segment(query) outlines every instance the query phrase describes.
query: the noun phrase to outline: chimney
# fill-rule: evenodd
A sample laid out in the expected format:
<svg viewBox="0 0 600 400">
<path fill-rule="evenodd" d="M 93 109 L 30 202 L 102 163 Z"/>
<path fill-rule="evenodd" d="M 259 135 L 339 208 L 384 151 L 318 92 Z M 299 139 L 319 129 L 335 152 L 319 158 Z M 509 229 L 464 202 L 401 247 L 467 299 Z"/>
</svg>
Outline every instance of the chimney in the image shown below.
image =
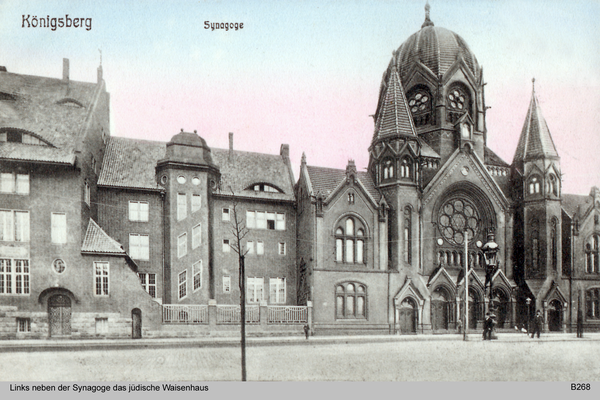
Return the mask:
<svg viewBox="0 0 600 400">
<path fill-rule="evenodd" d="M 69 80 L 69 59 L 65 58 L 63 58 L 63 82 L 68 82 Z"/>
<path fill-rule="evenodd" d="M 283 158 L 288 159 L 289 157 L 289 145 L 287 144 L 282 144 L 280 148 L 280 154 Z"/>
<path fill-rule="evenodd" d="M 233 137 L 234 133 L 233 132 L 229 132 L 229 161 L 233 160 L 232 159 L 233 153 Z"/>
<path fill-rule="evenodd" d="M 103 78 L 103 70 L 101 65 L 100 65 L 97 70 L 97 83 L 100 84 L 102 82 Z"/>
</svg>

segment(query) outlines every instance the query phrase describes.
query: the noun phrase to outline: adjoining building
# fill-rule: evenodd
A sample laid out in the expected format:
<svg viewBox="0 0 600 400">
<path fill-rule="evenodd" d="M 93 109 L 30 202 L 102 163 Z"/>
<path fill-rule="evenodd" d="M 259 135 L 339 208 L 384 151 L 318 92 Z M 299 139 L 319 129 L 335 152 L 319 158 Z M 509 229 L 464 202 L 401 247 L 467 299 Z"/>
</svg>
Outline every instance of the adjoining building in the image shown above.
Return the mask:
<svg viewBox="0 0 600 400">
<path fill-rule="evenodd" d="M 286 144 L 275 155 L 234 150 L 232 133 L 228 150 L 212 148 L 195 132 L 177 132 L 168 143 L 109 136 L 109 100 L 100 66 L 96 84 L 70 81 L 68 60 L 64 60 L 62 79 L 20 75 L 0 67 L 0 338 L 178 335 L 173 322 L 186 326 L 185 335 L 207 334 L 239 321 L 238 248 L 232 229 L 238 221 L 245 235 L 238 246 L 245 255 L 248 318 L 258 333 L 270 323 L 309 323 L 314 333 L 417 333 L 454 332 L 463 315 L 465 286 L 469 288 L 469 326 L 479 329 L 486 309 L 496 311 L 499 330 L 526 326 L 536 309 L 543 310 L 546 331 L 573 330 L 579 312 L 586 330 L 600 330 L 600 189 L 593 187 L 589 196 L 563 194 L 560 159 L 534 91 L 512 164 L 508 164 L 487 147 L 487 130 L 482 68 L 464 40 L 452 31 L 435 26 L 427 14 L 424 24 L 395 51 L 381 82 L 367 171 L 359 171 L 352 160 L 343 170 L 310 165 L 303 154 L 297 183 L 294 178 Z M 483 246 L 492 234 L 498 246 L 499 263 L 491 275 L 486 268 Z"/>
</svg>

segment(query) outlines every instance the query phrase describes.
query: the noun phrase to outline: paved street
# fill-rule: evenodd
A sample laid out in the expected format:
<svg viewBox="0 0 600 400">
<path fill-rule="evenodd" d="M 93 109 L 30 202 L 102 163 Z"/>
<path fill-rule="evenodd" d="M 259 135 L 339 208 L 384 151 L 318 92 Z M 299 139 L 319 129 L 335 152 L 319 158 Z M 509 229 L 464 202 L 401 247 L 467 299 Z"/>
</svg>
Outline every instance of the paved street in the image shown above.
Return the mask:
<svg viewBox="0 0 600 400">
<path fill-rule="evenodd" d="M 336 338 L 336 345 L 329 339 L 315 340 L 266 345 L 257 341 L 248 348 L 248 380 L 261 381 L 322 380 L 345 381 L 452 381 L 457 380 L 480 381 L 600 381 L 600 340 L 565 340 L 558 336 L 532 340 L 523 335 L 501 335 L 498 341 L 484 342 L 475 334 L 470 342 L 462 342 L 458 335 L 434 337 L 413 337 L 403 340 L 384 338 L 368 342 L 342 337 Z M 68 381 L 201 381 L 240 380 L 240 349 L 233 346 L 215 347 L 209 346 L 201 347 L 191 342 L 184 347 L 168 348 L 127 348 L 115 350 L 99 350 L 24 352 L 3 352 L 0 373 L 3 381 L 49 380 Z"/>
</svg>

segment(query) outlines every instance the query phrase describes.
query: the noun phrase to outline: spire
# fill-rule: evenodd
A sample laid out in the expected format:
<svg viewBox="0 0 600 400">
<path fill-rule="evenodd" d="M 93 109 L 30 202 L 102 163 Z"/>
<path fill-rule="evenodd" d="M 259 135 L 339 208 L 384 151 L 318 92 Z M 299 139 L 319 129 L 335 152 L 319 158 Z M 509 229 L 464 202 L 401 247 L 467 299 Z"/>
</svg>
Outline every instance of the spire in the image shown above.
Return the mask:
<svg viewBox="0 0 600 400">
<path fill-rule="evenodd" d="M 376 115 L 374 141 L 385 136 L 417 136 L 412 117 L 410 113 L 405 95 L 395 63 L 392 63 L 382 94 L 383 101 Z"/>
<path fill-rule="evenodd" d="M 538 100 L 535 94 L 535 77 L 532 81 L 532 95 L 529 107 L 513 161 L 513 164 L 518 163 L 518 166 L 522 168 L 522 162 L 530 160 L 544 158 L 549 158 L 558 159 L 559 157 L 554 144 L 549 130 L 540 108 Z"/>
<path fill-rule="evenodd" d="M 421 27 L 422 29 L 428 26 L 434 26 L 434 24 L 430 19 L 430 7 L 428 0 L 426 1 L 425 10 L 425 20 Z"/>
</svg>

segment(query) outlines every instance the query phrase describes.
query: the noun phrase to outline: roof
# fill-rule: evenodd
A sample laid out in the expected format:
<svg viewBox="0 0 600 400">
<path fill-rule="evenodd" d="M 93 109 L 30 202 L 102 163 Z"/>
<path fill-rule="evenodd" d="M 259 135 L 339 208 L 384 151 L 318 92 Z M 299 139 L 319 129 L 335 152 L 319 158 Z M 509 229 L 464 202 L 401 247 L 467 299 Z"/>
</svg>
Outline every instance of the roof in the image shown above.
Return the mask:
<svg viewBox="0 0 600 400">
<path fill-rule="evenodd" d="M 520 163 L 529 159 L 546 158 L 557 158 L 559 157 L 546 122 L 541 112 L 540 106 L 534 91 L 533 91 L 528 111 L 515 154 L 513 159 L 513 163 L 517 162 Z"/>
<path fill-rule="evenodd" d="M 211 153 L 213 161 L 220 169 L 221 175 L 221 195 L 230 195 L 230 188 L 235 195 L 255 198 L 294 201 L 293 183 L 290 178 L 291 172 L 284 158 L 280 155 L 236 151 L 232 151 L 231 159 L 229 150 L 212 148 Z M 157 183 L 155 168 L 158 161 L 165 158 L 167 143 L 119 137 L 111 137 L 106 150 L 100 175 L 98 185 L 103 186 L 151 190 L 160 190 L 163 188 Z M 266 192 L 260 192 L 245 189 L 257 183 L 267 183 L 282 190 L 284 193 Z"/>
<path fill-rule="evenodd" d="M 118 254 L 126 255 L 126 253 L 120 244 L 105 233 L 96 223 L 93 219 L 90 219 L 81 250 L 82 252 L 91 253 Z"/>
<path fill-rule="evenodd" d="M 429 144 L 424 140 L 420 138 L 419 137 L 419 142 L 421 146 L 421 151 L 420 155 L 424 157 L 435 158 L 441 158 L 437 152 L 431 148 Z"/>
<path fill-rule="evenodd" d="M 60 79 L 0 72 L 0 93 L 9 94 L 0 101 L 0 128 L 15 128 L 33 133 L 64 152 L 55 152 L 38 145 L 25 145 L 16 150 L 14 159 L 36 161 L 61 162 L 73 162 L 66 159 L 64 155 L 72 152 L 85 125 L 86 118 L 94 102 L 95 94 L 99 88 L 98 84 L 73 81 L 64 81 Z M 8 149 L 0 150 L 1 158 L 9 158 Z M 0 147 L 6 147 L 9 143 L 0 143 Z"/>
<path fill-rule="evenodd" d="M 576 214 L 582 215 L 593 205 L 591 196 L 586 195 L 562 194 L 562 207 L 567 214 L 572 217 Z"/>
<path fill-rule="evenodd" d="M 380 99 L 380 103 L 376 115 L 375 132 L 372 140 L 375 141 L 380 138 L 390 136 L 417 136 L 414 125 L 408 106 L 405 94 L 400 81 L 396 68 L 392 66 L 387 78 L 383 84 Z"/>
<path fill-rule="evenodd" d="M 486 165 L 505 167 L 507 168 L 511 166 L 508 164 L 490 149 L 486 146 L 484 148 L 484 161 L 485 165 Z"/>
<path fill-rule="evenodd" d="M 346 179 L 346 171 L 341 169 L 327 168 L 323 167 L 309 166 L 307 164 L 306 168 L 313 188 L 314 194 L 321 193 L 328 195 L 344 180 Z M 367 191 L 377 203 L 381 197 L 369 173 L 360 171 L 356 173 L 358 179 L 363 185 Z"/>
<path fill-rule="evenodd" d="M 27 161 L 66 164 L 74 165 L 75 161 L 75 156 L 73 152 L 67 149 L 61 149 L 47 146 L 33 145 L 20 143 L 6 142 L 0 142 L 0 159 L 5 159 Z"/>
<path fill-rule="evenodd" d="M 157 182 L 155 171 L 157 161 L 165 157 L 166 147 L 166 142 L 150 141 L 118 137 L 111 137 L 106 149 L 98 184 L 100 186 L 158 190 L 162 189 Z"/>
</svg>

